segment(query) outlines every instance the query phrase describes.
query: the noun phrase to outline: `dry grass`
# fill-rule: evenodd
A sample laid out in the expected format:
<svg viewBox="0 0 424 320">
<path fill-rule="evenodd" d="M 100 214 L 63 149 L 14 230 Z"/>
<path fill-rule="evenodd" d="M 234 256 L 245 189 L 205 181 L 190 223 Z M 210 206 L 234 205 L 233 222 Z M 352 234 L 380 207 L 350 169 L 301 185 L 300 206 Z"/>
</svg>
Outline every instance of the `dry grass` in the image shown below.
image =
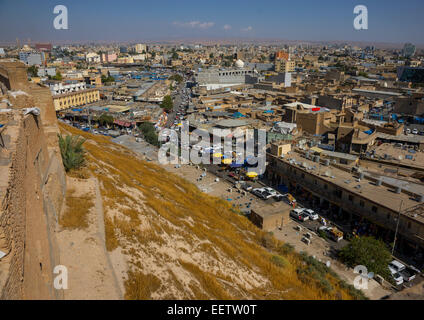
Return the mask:
<svg viewBox="0 0 424 320">
<path fill-rule="evenodd" d="M 165 239 L 183 239 L 185 244 L 204 256 L 204 260 L 199 260 L 199 264 L 177 259 L 174 263 L 183 267 L 201 286 L 195 285 L 194 280 L 180 296 L 187 296 L 187 290 L 191 291 L 196 299 L 243 299 L 247 298 L 262 299 L 352 299 L 352 295 L 336 276 L 329 274 L 324 278 L 321 273 L 307 272 L 299 273 L 305 266 L 305 262 L 298 253 L 281 250 L 283 244 L 254 226 L 244 217 L 233 212 L 231 206 L 225 201 L 200 192 L 196 186 L 152 163 L 140 160 L 131 151 L 111 142 L 109 138 L 89 134 L 61 124 L 62 128 L 74 134 L 79 134 L 86 138 L 85 148 L 89 157 L 88 166 L 101 183 L 101 191 L 105 212 L 106 244 L 109 251 L 119 247 L 137 248 L 137 252 L 142 253 L 156 259 L 158 266 L 169 259 L 156 253 L 158 248 L 167 249 L 172 243 Z M 147 280 L 145 275 L 154 272 L 157 268 L 142 272 L 145 264 L 132 250 L 127 250 L 132 258 L 134 270 L 128 273 L 128 280 L 125 285 L 128 299 L 147 299 L 161 285 L 157 277 Z M 181 284 L 176 283 L 172 270 L 167 269 L 168 280 L 181 290 Z M 211 264 L 219 266 L 220 272 L 209 270 Z M 197 246 L 197 242 L 206 240 L 212 243 Z M 140 287 L 143 281 L 149 281 L 144 289 Z M 230 278 L 223 270 L 234 273 Z M 185 254 L 185 249 L 179 248 L 179 254 Z M 145 228 L 140 228 L 141 216 Z M 141 193 L 142 198 L 134 194 Z M 236 281 L 228 282 L 232 277 Z"/>
<path fill-rule="evenodd" d="M 88 216 L 90 209 L 94 206 L 93 195 L 88 194 L 81 196 L 75 196 L 75 189 L 67 189 L 66 200 L 66 209 L 63 215 L 60 217 L 59 222 L 63 227 L 70 229 L 83 229 L 88 227 Z"/>
<path fill-rule="evenodd" d="M 132 300 L 146 300 L 151 299 L 151 294 L 158 290 L 161 286 L 161 282 L 159 278 L 152 274 L 146 275 L 140 272 L 130 270 L 128 273 L 128 278 L 125 282 L 125 287 L 126 291 L 125 295 L 125 299 Z"/>
</svg>

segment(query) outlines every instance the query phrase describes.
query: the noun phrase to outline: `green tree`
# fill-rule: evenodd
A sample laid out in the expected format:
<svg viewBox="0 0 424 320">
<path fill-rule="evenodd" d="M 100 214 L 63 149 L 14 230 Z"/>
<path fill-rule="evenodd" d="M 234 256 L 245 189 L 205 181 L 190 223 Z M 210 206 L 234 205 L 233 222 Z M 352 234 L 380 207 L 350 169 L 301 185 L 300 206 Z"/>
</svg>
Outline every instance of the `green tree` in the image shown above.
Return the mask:
<svg viewBox="0 0 424 320">
<path fill-rule="evenodd" d="M 391 254 L 385 243 L 372 237 L 363 237 L 355 238 L 347 245 L 340 250 L 339 255 L 342 261 L 350 267 L 354 267 L 358 265 L 363 265 L 367 268 L 368 272 L 373 272 L 383 277 L 387 280 L 392 280 L 388 266 L 392 258 Z"/>
<path fill-rule="evenodd" d="M 181 83 L 183 81 L 183 77 L 182 76 L 178 74 L 175 74 L 171 76 L 170 75 L 169 80 L 175 80 L 177 83 Z"/>
<path fill-rule="evenodd" d="M 115 81 L 114 77 L 110 76 L 107 76 L 107 77 L 104 75 L 102 75 L 101 78 L 101 80 L 103 84 L 107 84 Z"/>
<path fill-rule="evenodd" d="M 98 118 L 98 120 L 99 124 L 103 126 L 106 125 L 112 125 L 114 120 L 113 116 L 109 115 L 105 113 Z"/>
<path fill-rule="evenodd" d="M 61 81 L 63 77 L 62 76 L 60 72 L 61 71 L 57 71 L 55 76 L 51 77 L 52 81 L 53 80 Z"/>
<path fill-rule="evenodd" d="M 149 143 L 155 146 L 159 146 L 160 145 L 159 143 L 158 136 L 155 129 L 153 124 L 149 122 L 144 122 L 140 124 L 139 128 L 141 131 L 143 135 L 145 140 Z"/>
<path fill-rule="evenodd" d="M 166 95 L 160 105 L 161 109 L 162 108 L 167 112 L 171 111 L 173 108 L 173 104 L 172 97 L 170 95 Z"/>
<path fill-rule="evenodd" d="M 173 60 L 177 60 L 179 57 L 179 55 L 175 52 L 173 52 L 172 57 Z"/>
<path fill-rule="evenodd" d="M 28 69 L 28 72 L 31 77 L 37 77 L 38 75 L 38 67 L 34 65 L 32 67 L 31 65 Z"/>
<path fill-rule="evenodd" d="M 84 157 L 85 152 L 82 146 L 85 141 L 84 139 L 77 136 L 73 136 L 69 135 L 64 137 L 58 134 L 60 151 L 61 151 L 62 161 L 66 171 L 68 172 L 72 169 L 78 169 L 83 165 L 85 160 Z"/>
</svg>

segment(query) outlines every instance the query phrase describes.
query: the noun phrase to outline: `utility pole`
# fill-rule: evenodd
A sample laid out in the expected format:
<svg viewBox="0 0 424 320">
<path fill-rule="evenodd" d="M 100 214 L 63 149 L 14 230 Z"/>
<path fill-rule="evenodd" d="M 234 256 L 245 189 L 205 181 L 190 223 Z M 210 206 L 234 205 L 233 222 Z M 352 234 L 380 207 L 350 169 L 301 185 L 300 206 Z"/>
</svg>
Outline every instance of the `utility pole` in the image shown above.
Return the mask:
<svg viewBox="0 0 424 320">
<path fill-rule="evenodd" d="M 401 213 L 401 209 L 403 204 L 403 200 L 401 200 L 398 216 L 396 228 L 394 239 L 392 251 L 392 256 L 394 253 L 396 243 L 398 230 L 400 219 Z"/>
</svg>

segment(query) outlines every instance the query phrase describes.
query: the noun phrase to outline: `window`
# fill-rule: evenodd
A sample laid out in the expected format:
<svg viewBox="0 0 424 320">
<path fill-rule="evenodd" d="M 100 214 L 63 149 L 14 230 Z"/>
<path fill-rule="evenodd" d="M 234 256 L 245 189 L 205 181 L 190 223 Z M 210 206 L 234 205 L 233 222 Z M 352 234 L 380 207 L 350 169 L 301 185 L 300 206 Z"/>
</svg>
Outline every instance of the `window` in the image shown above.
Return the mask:
<svg viewBox="0 0 424 320">
<path fill-rule="evenodd" d="M 349 195 L 348 198 L 350 202 L 353 202 L 354 197 L 351 195 Z"/>
<path fill-rule="evenodd" d="M 303 178 L 305 178 L 305 174 L 303 172 L 301 176 Z"/>
<path fill-rule="evenodd" d="M 314 181 L 315 186 L 316 185 L 318 184 L 316 178 Z"/>
<path fill-rule="evenodd" d="M 326 189 L 328 189 L 328 185 L 326 184 L 324 184 L 324 189 L 328 190 Z"/>
<path fill-rule="evenodd" d="M 360 200 L 360 206 L 363 207 L 365 206 L 363 205 L 365 205 L 363 200 Z"/>
<path fill-rule="evenodd" d="M 334 190 L 333 193 L 336 197 L 341 198 L 342 196 L 342 191 L 338 189 L 336 190 Z"/>
<path fill-rule="evenodd" d="M 377 213 L 378 209 L 376 206 L 372 206 L 371 210 L 372 208 L 372 212 Z"/>
<path fill-rule="evenodd" d="M 409 230 L 411 227 L 411 223 L 412 222 L 408 221 L 408 225 L 407 226 Z"/>
</svg>

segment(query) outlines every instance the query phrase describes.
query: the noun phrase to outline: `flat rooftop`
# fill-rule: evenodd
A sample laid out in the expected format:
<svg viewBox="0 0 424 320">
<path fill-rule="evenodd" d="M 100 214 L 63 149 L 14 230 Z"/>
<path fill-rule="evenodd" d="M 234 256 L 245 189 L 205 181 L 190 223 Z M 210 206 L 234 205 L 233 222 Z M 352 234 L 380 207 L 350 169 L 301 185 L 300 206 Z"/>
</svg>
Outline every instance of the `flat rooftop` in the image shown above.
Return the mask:
<svg viewBox="0 0 424 320">
<path fill-rule="evenodd" d="M 252 211 L 254 212 L 263 218 L 270 216 L 276 215 L 277 214 L 288 213 L 292 208 L 291 206 L 284 202 L 280 201 L 279 202 L 275 202 L 271 204 L 265 204 L 257 205 L 252 207 Z"/>
<path fill-rule="evenodd" d="M 365 199 L 389 210 L 398 210 L 402 203 L 402 211 L 415 207 L 418 205 L 424 205 L 412 199 L 411 196 L 403 192 L 399 194 L 394 193 L 392 188 L 384 185 L 378 186 L 374 185 L 374 183 L 365 178 L 358 182 L 356 177 L 351 173 L 330 165 L 330 166 L 319 165 L 319 164 L 305 158 L 296 152 L 292 152 L 284 158 L 280 158 L 270 154 L 274 158 L 300 169 L 314 176 L 331 184 L 338 186 L 340 189 L 345 190 L 352 194 Z M 415 216 L 412 213 L 408 216 L 424 224 L 424 214 Z"/>
</svg>

